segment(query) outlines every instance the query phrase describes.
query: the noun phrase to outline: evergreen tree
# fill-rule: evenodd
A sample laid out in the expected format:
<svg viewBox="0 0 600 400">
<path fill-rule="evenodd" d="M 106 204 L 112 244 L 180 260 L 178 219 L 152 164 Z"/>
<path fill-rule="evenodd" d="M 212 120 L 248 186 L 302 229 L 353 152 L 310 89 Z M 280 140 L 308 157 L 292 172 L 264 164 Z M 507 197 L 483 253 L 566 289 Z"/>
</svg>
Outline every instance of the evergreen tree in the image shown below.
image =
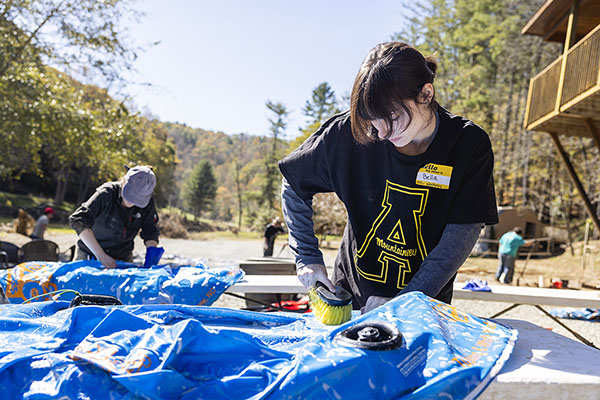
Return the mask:
<svg viewBox="0 0 600 400">
<path fill-rule="evenodd" d="M 200 217 L 203 211 L 210 209 L 216 196 L 217 184 L 212 166 L 208 161 L 204 160 L 195 166 L 186 182 L 184 190 L 184 198 L 187 206 L 196 218 Z"/>
<path fill-rule="evenodd" d="M 263 187 L 262 199 L 262 203 L 272 209 L 278 196 L 277 194 L 278 182 L 282 179 L 277 167 L 278 151 L 278 143 L 285 134 L 287 123 L 287 118 L 289 114 L 284 104 L 267 101 L 266 105 L 269 110 L 275 114 L 274 118 L 269 118 L 271 137 L 271 149 L 268 155 L 264 158 L 265 166 L 265 183 Z"/>
<path fill-rule="evenodd" d="M 238 138 L 237 143 L 239 157 L 238 155 L 233 162 L 234 166 L 234 179 L 236 190 L 236 198 L 238 207 L 237 214 L 238 218 L 237 223 L 237 229 L 240 230 L 241 229 L 243 213 L 243 204 L 244 196 L 242 174 L 242 162 L 245 148 L 247 144 L 245 139 L 245 135 L 241 133 Z"/>
<path fill-rule="evenodd" d="M 302 109 L 302 113 L 310 119 L 309 124 L 324 122 L 325 119 L 339 111 L 337 107 L 337 100 L 334 92 L 327 82 L 323 82 L 313 89 L 311 99 L 306 101 L 305 105 Z"/>
</svg>

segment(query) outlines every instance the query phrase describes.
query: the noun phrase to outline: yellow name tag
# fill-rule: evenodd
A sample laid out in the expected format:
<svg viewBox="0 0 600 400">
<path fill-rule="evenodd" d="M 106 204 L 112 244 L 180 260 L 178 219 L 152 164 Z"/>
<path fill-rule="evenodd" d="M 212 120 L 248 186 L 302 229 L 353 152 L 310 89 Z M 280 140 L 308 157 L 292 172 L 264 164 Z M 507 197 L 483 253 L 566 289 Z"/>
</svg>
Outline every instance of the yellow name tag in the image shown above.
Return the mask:
<svg viewBox="0 0 600 400">
<path fill-rule="evenodd" d="M 444 165 L 430 163 L 419 169 L 416 179 L 416 184 L 426 186 L 442 189 L 449 189 L 453 167 Z"/>
</svg>

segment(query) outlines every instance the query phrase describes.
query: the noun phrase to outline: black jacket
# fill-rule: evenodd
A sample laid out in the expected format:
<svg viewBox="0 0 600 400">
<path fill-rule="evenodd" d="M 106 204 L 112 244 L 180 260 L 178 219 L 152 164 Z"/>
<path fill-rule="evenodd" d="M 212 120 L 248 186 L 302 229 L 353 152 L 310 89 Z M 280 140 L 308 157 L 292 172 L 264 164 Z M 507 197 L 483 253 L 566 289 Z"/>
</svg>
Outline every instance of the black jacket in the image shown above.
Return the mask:
<svg viewBox="0 0 600 400">
<path fill-rule="evenodd" d="M 107 254 L 114 258 L 120 259 L 123 254 L 132 253 L 134 246 L 134 237 L 141 231 L 140 235 L 144 241 L 153 240 L 158 242 L 159 232 L 157 225 L 158 217 L 156 212 L 154 198 L 150 200 L 149 204 L 144 208 L 135 207 L 127 208 L 123 206 L 120 191 L 120 182 L 108 182 L 97 188 L 95 193 L 74 212 L 69 218 L 69 222 L 72 228 L 79 234 L 86 228 L 90 228 L 101 246 Z M 93 254 L 81 240 L 76 243 L 80 249 L 89 254 Z"/>
</svg>

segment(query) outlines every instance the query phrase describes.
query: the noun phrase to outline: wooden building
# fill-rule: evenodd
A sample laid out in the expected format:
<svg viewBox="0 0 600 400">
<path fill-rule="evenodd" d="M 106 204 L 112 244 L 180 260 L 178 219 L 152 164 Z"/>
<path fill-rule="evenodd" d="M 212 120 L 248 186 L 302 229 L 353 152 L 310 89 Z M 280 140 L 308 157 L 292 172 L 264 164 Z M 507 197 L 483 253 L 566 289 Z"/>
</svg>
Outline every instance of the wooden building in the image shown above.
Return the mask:
<svg viewBox="0 0 600 400">
<path fill-rule="evenodd" d="M 528 22 L 521 32 L 525 34 L 541 36 L 544 40 L 563 43 L 563 54 L 533 78 L 530 83 L 524 125 L 527 130 L 547 132 L 551 136 L 563 163 L 584 202 L 586 210 L 600 232 L 600 221 L 572 164 L 560 141 L 560 135 L 570 136 L 591 137 L 600 152 L 600 0 L 547 0 Z"/>
<path fill-rule="evenodd" d="M 523 232 L 522 236 L 526 239 L 536 239 L 537 241 L 533 248 L 522 248 L 521 251 L 527 253 L 532 249 L 532 255 L 551 255 L 554 251 L 555 237 L 546 237 L 545 230 L 546 226 L 542 221 L 538 220 L 536 213 L 530 209 L 526 208 L 506 207 L 498 207 L 499 224 L 493 225 L 488 225 L 482 231 L 479 239 L 473 251 L 473 255 L 497 255 L 499 239 L 507 232 L 516 227 L 520 227 Z"/>
<path fill-rule="evenodd" d="M 536 213 L 532 210 L 527 208 L 505 207 L 498 207 L 499 223 L 489 228 L 493 228 L 493 236 L 491 238 L 499 240 L 502 235 L 516 227 L 520 227 L 523 232 L 523 237 L 527 239 L 544 237 L 545 233 L 544 229 L 546 225 L 542 222 L 538 220 Z"/>
</svg>

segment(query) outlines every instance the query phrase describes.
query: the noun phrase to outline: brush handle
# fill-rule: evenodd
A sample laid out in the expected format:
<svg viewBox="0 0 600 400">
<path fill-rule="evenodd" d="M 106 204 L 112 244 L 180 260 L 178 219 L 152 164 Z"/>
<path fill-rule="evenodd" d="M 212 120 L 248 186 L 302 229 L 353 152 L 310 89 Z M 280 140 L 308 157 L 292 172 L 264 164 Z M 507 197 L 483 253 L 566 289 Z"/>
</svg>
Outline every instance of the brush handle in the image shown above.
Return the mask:
<svg viewBox="0 0 600 400">
<path fill-rule="evenodd" d="M 339 286 L 335 286 L 336 292 L 331 292 L 327 286 L 323 283 L 319 281 L 316 281 L 314 286 L 317 294 L 322 301 L 331 306 L 344 306 L 351 303 L 352 299 L 352 295 L 347 291 L 343 288 Z"/>
</svg>

